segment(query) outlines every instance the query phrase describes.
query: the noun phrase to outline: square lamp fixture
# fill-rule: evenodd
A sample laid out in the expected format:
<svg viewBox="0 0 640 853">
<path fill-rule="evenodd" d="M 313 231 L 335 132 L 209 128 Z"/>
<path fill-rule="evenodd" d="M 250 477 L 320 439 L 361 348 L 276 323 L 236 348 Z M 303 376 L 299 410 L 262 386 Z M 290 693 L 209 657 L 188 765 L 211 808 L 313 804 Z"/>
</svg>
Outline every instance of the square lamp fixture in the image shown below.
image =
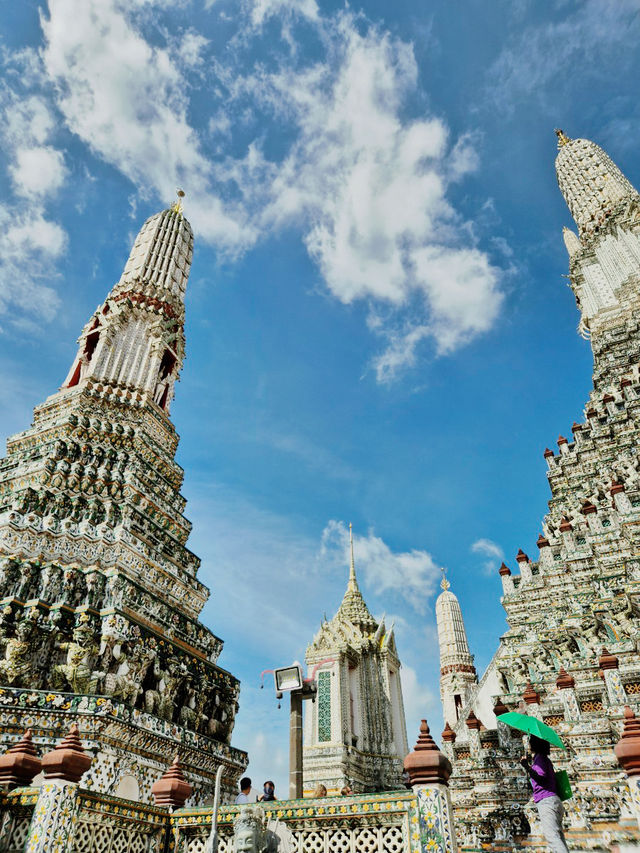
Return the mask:
<svg viewBox="0 0 640 853">
<path fill-rule="evenodd" d="M 303 677 L 301 668 L 298 664 L 286 667 L 280 668 L 274 670 L 275 687 L 277 692 L 290 691 L 303 688 Z"/>
</svg>

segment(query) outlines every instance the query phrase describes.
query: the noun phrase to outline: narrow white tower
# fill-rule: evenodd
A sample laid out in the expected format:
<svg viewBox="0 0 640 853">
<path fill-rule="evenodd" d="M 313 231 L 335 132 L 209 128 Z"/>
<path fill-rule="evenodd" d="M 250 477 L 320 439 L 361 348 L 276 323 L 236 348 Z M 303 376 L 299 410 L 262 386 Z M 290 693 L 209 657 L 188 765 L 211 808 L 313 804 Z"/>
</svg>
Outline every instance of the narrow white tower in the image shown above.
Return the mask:
<svg viewBox="0 0 640 853">
<path fill-rule="evenodd" d="M 440 690 L 445 722 L 453 729 L 456 725 L 460 711 L 468 700 L 473 689 L 478 683 L 473 658 L 469 651 L 468 641 L 459 602 L 456 596 L 450 590 L 450 585 L 443 572 L 441 586 L 443 591 L 436 600 L 436 614 L 440 655 Z"/>
<path fill-rule="evenodd" d="M 63 385 L 63 389 L 87 384 L 101 396 L 141 405 L 151 400 L 167 414 L 184 357 L 184 296 L 193 253 L 193 235 L 189 222 L 183 217 L 180 199 L 173 207 L 158 213 L 148 219 L 140 230 L 121 277 L 103 305 L 99 306 L 83 330 L 78 342 L 78 352 Z"/>
<path fill-rule="evenodd" d="M 352 535 L 350 526 L 351 563 L 348 584 L 342 603 L 332 620 L 324 622 L 307 650 L 306 662 L 318 681 L 318 695 L 315 703 L 306 703 L 303 759 L 305 796 L 312 794 L 318 782 L 324 784 L 330 792 L 337 793 L 347 783 L 357 792 L 386 790 L 401 787 L 402 763 L 408 751 L 405 720 L 400 679 L 400 663 L 396 649 L 393 626 L 387 629 L 384 620 L 377 624 L 364 602 L 356 578 Z"/>
<path fill-rule="evenodd" d="M 555 163 L 558 183 L 578 228 L 578 235 L 568 229 L 564 229 L 564 238 L 570 258 L 570 281 L 581 315 L 580 330 L 585 333 L 594 331 L 594 322 L 608 324 L 637 297 L 637 273 L 640 262 L 640 241 L 633 212 L 640 202 L 640 195 L 607 154 L 593 141 L 582 139 L 569 139 L 561 130 L 557 130 L 559 151 Z"/>
</svg>

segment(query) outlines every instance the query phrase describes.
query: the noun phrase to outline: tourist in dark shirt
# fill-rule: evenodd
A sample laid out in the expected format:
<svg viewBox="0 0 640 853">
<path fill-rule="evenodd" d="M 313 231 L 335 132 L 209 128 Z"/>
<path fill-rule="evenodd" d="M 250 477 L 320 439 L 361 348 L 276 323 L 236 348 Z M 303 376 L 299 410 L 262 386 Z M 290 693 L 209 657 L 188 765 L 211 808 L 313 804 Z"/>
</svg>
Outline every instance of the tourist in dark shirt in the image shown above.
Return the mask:
<svg viewBox="0 0 640 853">
<path fill-rule="evenodd" d="M 264 783 L 263 788 L 263 793 L 259 797 L 259 801 L 263 802 L 274 801 L 278 798 L 275 797 L 275 785 L 273 781 L 269 780 Z"/>
</svg>

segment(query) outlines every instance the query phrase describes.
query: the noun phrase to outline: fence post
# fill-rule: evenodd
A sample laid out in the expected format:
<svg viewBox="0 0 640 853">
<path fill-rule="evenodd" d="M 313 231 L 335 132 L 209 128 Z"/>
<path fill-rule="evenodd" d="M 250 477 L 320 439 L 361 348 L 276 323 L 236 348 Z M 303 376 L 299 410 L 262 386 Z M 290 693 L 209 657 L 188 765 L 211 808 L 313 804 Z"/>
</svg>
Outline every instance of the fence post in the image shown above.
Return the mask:
<svg viewBox="0 0 640 853">
<path fill-rule="evenodd" d="M 51 751 L 42 757 L 42 770 L 45 777 L 35 807 L 25 846 L 25 853 L 72 853 L 78 812 L 79 780 L 88 769 L 92 760 L 84 751 L 80 742 L 77 725 L 74 723 L 66 737 Z"/>
<path fill-rule="evenodd" d="M 409 775 L 409 779 L 416 798 L 415 806 L 410 817 L 410 832 L 414 841 L 419 840 L 422 853 L 457 853 L 457 848 L 448 783 L 452 768 L 449 760 L 438 748 L 430 734 L 426 720 L 422 720 L 418 740 L 412 752 L 405 758 L 404 766 Z"/>
</svg>

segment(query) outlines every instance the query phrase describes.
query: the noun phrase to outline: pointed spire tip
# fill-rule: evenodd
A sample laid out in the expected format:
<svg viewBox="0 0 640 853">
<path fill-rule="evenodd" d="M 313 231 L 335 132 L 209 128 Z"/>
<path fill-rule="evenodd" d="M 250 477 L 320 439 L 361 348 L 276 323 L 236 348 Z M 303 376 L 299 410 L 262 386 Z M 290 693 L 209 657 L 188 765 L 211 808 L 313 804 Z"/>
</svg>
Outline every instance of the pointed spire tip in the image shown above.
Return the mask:
<svg viewBox="0 0 640 853">
<path fill-rule="evenodd" d="M 450 589 L 450 583 L 447 579 L 446 574 L 446 567 L 441 567 L 442 575 L 442 579 L 440 585 L 444 592 Z"/>
</svg>

